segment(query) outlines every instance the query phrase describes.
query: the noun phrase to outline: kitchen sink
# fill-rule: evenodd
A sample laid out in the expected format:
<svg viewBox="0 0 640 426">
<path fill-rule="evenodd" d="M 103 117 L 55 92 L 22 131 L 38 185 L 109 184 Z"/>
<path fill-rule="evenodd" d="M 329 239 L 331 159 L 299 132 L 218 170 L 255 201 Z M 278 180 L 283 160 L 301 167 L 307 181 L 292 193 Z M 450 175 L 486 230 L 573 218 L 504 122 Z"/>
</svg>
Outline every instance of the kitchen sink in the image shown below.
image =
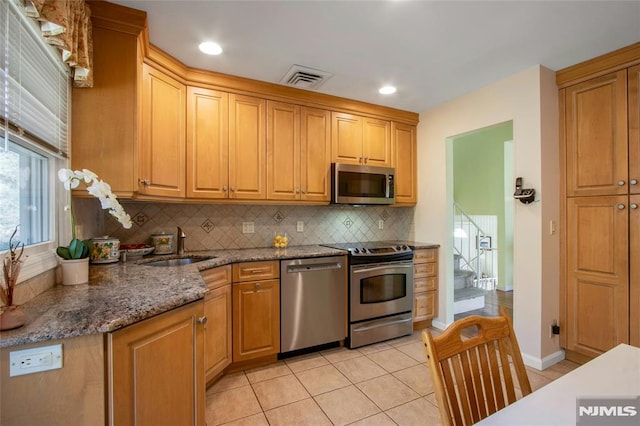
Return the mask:
<svg viewBox="0 0 640 426">
<path fill-rule="evenodd" d="M 146 262 L 142 265 L 147 266 L 178 266 L 190 264 L 212 259 L 215 258 L 212 256 L 190 256 L 186 257 L 169 259 L 157 260 L 149 262 Z"/>
</svg>

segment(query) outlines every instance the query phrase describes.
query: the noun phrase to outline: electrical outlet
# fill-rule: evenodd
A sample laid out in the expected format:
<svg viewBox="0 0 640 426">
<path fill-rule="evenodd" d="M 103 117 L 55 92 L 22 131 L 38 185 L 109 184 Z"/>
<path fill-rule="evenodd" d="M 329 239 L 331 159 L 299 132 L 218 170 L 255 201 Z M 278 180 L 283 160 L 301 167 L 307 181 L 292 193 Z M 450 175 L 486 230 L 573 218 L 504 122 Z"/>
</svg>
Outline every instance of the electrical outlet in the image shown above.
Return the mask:
<svg viewBox="0 0 640 426">
<path fill-rule="evenodd" d="M 242 225 L 242 230 L 243 234 L 250 234 L 255 233 L 255 229 L 254 222 L 243 222 Z"/>
<path fill-rule="evenodd" d="M 304 222 L 302 221 L 297 221 L 297 223 L 296 228 L 297 232 L 304 232 Z"/>
<path fill-rule="evenodd" d="M 10 351 L 9 368 L 10 377 L 50 370 L 55 369 L 62 368 L 62 344 L 53 345 L 15 351 Z"/>
<path fill-rule="evenodd" d="M 378 222 L 378 228 L 379 230 L 383 230 L 384 228 L 384 220 L 380 219 Z"/>
</svg>

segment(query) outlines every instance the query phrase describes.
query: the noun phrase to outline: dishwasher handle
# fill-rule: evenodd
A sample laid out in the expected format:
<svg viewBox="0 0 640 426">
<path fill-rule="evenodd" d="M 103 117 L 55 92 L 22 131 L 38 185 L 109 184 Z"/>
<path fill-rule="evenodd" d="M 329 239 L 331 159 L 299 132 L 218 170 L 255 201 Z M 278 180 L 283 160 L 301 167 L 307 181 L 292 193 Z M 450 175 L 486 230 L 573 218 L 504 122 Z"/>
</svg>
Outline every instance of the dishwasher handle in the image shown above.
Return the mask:
<svg viewBox="0 0 640 426">
<path fill-rule="evenodd" d="M 287 273 L 294 273 L 311 272 L 327 270 L 333 270 L 340 269 L 344 266 L 341 262 L 334 262 L 330 263 L 315 264 L 287 265 Z"/>
</svg>

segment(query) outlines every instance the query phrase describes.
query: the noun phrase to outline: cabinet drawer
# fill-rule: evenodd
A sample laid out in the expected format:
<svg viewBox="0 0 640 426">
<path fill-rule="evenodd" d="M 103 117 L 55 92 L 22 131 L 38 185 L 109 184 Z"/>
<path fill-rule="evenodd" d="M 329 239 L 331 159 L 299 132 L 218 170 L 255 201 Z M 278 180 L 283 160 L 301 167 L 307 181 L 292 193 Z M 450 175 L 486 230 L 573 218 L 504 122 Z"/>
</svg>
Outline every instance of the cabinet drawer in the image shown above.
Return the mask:
<svg viewBox="0 0 640 426">
<path fill-rule="evenodd" d="M 426 277 L 437 276 L 437 263 L 424 263 L 420 264 L 414 264 L 414 278 L 419 278 Z"/>
<path fill-rule="evenodd" d="M 435 249 L 420 249 L 414 251 L 414 263 L 418 264 L 420 263 L 433 262 L 437 262 L 437 257 L 438 249 L 434 248 Z"/>
<path fill-rule="evenodd" d="M 242 282 L 262 280 L 275 278 L 279 278 L 279 261 L 259 261 L 257 262 L 249 262 L 234 264 L 233 267 L 233 282 Z"/>
<path fill-rule="evenodd" d="M 206 284 L 208 289 L 211 290 L 218 288 L 226 284 L 231 283 L 232 279 L 232 269 L 231 265 L 226 265 L 219 267 L 205 270 L 201 271 L 201 275 Z"/>
<path fill-rule="evenodd" d="M 436 303 L 437 297 L 437 292 L 433 292 L 429 292 L 419 293 L 414 295 L 414 322 L 434 318 L 436 315 L 436 311 L 437 307 Z"/>
<path fill-rule="evenodd" d="M 437 290 L 437 277 L 422 277 L 418 278 L 414 278 L 414 294 L 415 294 L 427 291 L 432 291 Z"/>
</svg>

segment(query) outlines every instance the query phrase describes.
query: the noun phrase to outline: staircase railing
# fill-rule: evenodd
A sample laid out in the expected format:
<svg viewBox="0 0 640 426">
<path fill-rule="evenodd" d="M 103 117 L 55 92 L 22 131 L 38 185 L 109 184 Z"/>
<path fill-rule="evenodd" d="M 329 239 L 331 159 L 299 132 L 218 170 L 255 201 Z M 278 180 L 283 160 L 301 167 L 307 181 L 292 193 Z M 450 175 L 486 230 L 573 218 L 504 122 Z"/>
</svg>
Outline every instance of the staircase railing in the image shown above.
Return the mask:
<svg viewBox="0 0 640 426">
<path fill-rule="evenodd" d="M 454 216 L 453 220 L 454 226 L 454 254 L 458 254 L 460 261 L 460 269 L 464 269 L 473 271 L 475 275 L 474 286 L 489 289 L 494 289 L 497 284 L 497 274 L 494 268 L 497 251 L 495 247 L 495 243 L 491 242 L 491 237 L 475 222 L 473 218 L 464 211 L 458 204 L 454 202 Z"/>
</svg>

